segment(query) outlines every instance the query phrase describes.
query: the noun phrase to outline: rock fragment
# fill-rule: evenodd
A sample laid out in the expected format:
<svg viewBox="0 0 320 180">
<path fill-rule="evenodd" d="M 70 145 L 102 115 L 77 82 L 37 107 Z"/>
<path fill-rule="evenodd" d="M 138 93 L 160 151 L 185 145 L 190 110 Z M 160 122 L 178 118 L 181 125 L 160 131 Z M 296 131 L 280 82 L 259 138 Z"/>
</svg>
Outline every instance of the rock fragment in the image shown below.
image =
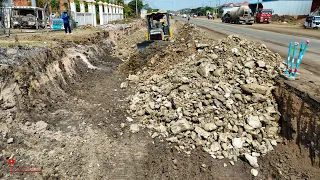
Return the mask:
<svg viewBox="0 0 320 180">
<path fill-rule="evenodd" d="M 203 127 L 204 129 L 204 130 L 208 131 L 212 131 L 217 129 L 218 127 L 214 124 L 216 123 L 206 123 L 206 125 L 205 123 Z"/>
<path fill-rule="evenodd" d="M 135 133 L 139 132 L 140 129 L 139 124 L 132 124 L 131 123 L 130 128 L 131 133 Z"/>
<path fill-rule="evenodd" d="M 13 138 L 9 138 L 8 140 L 7 138 L 7 143 L 10 144 L 14 142 L 14 139 Z"/>
<path fill-rule="evenodd" d="M 129 75 L 128 78 L 129 81 L 134 81 L 135 82 L 139 81 L 139 76 L 135 75 Z"/>
<path fill-rule="evenodd" d="M 245 157 L 249 163 L 252 167 L 257 168 L 259 167 L 257 159 L 257 157 L 254 157 L 248 154 L 245 154 Z"/>
<path fill-rule="evenodd" d="M 172 125 L 171 130 L 174 134 L 178 134 L 178 133 L 193 129 L 193 128 L 190 123 L 190 122 L 185 119 L 181 119 L 183 120 L 179 120 Z"/>
<path fill-rule="evenodd" d="M 256 177 L 258 174 L 258 170 L 254 169 L 251 169 L 251 174 Z"/>
<path fill-rule="evenodd" d="M 197 132 L 199 136 L 201 136 L 205 138 L 206 140 L 210 135 L 210 133 L 199 127 L 195 127 L 195 132 Z"/>
<path fill-rule="evenodd" d="M 128 86 L 128 82 L 123 82 L 120 84 L 120 88 L 123 89 L 127 87 Z"/>
</svg>

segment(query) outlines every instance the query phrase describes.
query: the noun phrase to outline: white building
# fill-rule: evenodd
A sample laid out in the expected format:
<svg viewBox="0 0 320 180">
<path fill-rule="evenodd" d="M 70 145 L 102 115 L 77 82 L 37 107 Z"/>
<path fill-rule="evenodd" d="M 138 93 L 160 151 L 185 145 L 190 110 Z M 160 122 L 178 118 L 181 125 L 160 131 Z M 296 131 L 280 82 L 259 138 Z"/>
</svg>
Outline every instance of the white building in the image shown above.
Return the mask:
<svg viewBox="0 0 320 180">
<path fill-rule="evenodd" d="M 274 10 L 274 14 L 283 15 L 307 15 L 310 13 L 313 0 L 260 0 L 259 2 L 263 4 L 263 8 L 271 8 Z"/>
</svg>

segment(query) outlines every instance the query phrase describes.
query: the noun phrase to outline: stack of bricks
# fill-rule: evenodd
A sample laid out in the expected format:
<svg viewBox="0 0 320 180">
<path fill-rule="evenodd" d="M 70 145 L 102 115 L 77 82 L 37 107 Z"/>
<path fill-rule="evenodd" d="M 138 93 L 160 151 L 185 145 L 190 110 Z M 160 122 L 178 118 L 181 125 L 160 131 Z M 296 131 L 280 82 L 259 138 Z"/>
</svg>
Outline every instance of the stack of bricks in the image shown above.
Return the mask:
<svg viewBox="0 0 320 180">
<path fill-rule="evenodd" d="M 13 0 L 15 6 L 27 6 L 31 4 L 31 0 Z"/>
</svg>

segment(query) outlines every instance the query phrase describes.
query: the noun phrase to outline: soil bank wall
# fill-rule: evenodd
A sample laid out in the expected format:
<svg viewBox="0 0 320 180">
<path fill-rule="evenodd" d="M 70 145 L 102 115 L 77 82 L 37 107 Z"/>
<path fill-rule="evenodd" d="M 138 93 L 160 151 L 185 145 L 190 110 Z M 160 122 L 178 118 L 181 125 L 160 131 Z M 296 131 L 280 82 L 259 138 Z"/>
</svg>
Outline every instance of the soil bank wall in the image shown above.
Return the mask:
<svg viewBox="0 0 320 180">
<path fill-rule="evenodd" d="M 300 148 L 301 153 L 310 157 L 310 161 L 313 166 L 320 167 L 320 102 L 310 97 L 305 93 L 298 90 L 289 85 L 281 80 L 279 80 L 277 89 L 275 91 L 275 95 L 277 99 L 279 107 L 279 110 L 282 116 L 281 121 L 281 135 L 287 139 L 291 143 L 296 143 Z"/>
</svg>

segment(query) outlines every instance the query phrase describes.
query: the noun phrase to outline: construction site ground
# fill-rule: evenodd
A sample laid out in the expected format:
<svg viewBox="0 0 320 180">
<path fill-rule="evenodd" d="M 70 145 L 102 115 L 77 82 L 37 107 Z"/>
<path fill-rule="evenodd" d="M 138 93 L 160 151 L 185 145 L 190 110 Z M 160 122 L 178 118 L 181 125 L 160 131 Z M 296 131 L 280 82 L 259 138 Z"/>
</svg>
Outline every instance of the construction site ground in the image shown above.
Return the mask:
<svg viewBox="0 0 320 180">
<path fill-rule="evenodd" d="M 136 53 L 135 44 L 144 40 L 145 34 L 144 25 L 117 39 L 114 34 L 105 32 L 98 28 L 78 29 L 71 35 L 66 35 L 62 32 L 35 34 L 24 34 L 8 37 L 0 37 L 0 47 L 14 48 L 19 47 L 28 48 L 24 56 L 32 56 L 34 64 L 30 63 L 32 68 L 37 69 L 40 74 L 51 70 L 42 64 L 46 56 L 42 55 L 38 57 L 36 51 L 38 47 L 53 48 L 59 47 L 68 50 L 61 54 L 65 57 L 83 58 L 82 56 L 89 57 L 93 54 L 99 58 L 88 58 L 89 63 L 84 61 L 74 65 L 75 71 L 66 69 L 62 71 L 64 75 L 71 72 L 75 73 L 73 81 L 69 81 L 65 84 L 58 80 L 36 92 L 23 101 L 18 99 L 15 108 L 1 110 L 12 114 L 11 120 L 2 114 L 0 122 L 0 130 L 3 137 L 0 142 L 0 179 L 135 179 L 204 179 L 309 179 L 320 179 L 320 169 L 311 165 L 310 158 L 301 153 L 300 147 L 289 143 L 285 140 L 264 157 L 259 158 L 260 165 L 258 177 L 251 176 L 251 167 L 246 161 L 239 161 L 232 165 L 226 160 L 215 160 L 198 146 L 191 155 L 180 153 L 174 148 L 174 144 L 170 144 L 159 138 L 152 138 L 149 131 L 145 128 L 134 134 L 129 131 L 130 115 L 127 111 L 128 107 L 128 97 L 136 92 L 135 84 L 120 89 L 121 84 L 126 81 L 127 75 L 118 71 L 124 59 Z M 36 166 L 41 167 L 43 173 L 9 173 L 8 158 L 14 158 L 16 166 Z M 225 35 L 211 30 L 201 29 L 207 36 L 208 41 L 216 41 L 226 36 Z M 183 23 L 173 20 L 174 34 L 177 35 L 183 27 Z M 20 69 L 1 65 L 3 71 Z M 67 59 L 62 58 L 61 62 L 55 67 L 70 63 Z M 74 55 L 79 49 L 83 49 L 80 54 Z M 152 56 L 151 52 L 146 51 L 146 56 Z M 102 36 L 106 41 L 100 43 Z M 29 78 L 37 76 L 36 72 Z M 13 142 L 9 142 L 9 138 L 13 138 Z M 263 24 L 256 27 L 264 28 Z M 315 31 L 310 30 L 313 34 L 317 35 Z M 279 29 L 284 28 L 279 24 Z M 21 82 L 17 77 L 16 81 Z M 23 72 L 28 74 L 28 70 Z"/>
</svg>

